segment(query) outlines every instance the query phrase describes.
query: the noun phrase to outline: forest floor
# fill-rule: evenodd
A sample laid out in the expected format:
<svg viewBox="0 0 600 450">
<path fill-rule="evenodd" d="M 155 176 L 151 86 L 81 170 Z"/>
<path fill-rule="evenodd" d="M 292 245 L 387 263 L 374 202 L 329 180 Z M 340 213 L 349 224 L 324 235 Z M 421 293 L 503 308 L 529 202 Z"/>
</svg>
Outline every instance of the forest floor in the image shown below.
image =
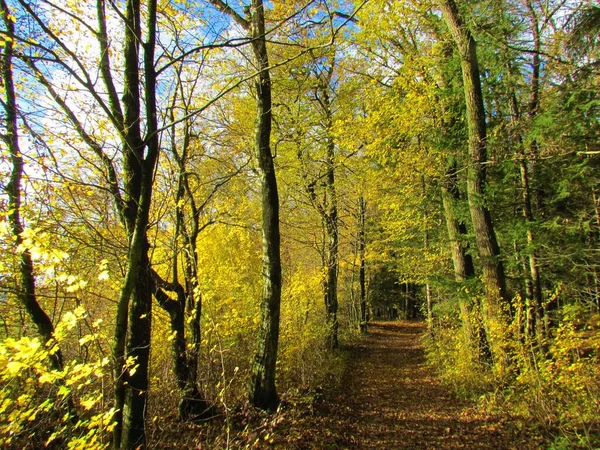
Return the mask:
<svg viewBox="0 0 600 450">
<path fill-rule="evenodd" d="M 507 418 L 487 415 L 471 402 L 457 399 L 440 381 L 426 361 L 421 339 L 426 325 L 418 322 L 380 322 L 370 324 L 369 333 L 349 349 L 349 361 L 339 389 L 335 392 L 325 394 L 315 403 L 314 410 L 276 430 L 274 443 L 267 447 L 286 449 L 375 449 L 379 450 L 426 449 L 531 449 L 543 448 L 543 439 L 528 433 L 520 423 Z"/>
</svg>

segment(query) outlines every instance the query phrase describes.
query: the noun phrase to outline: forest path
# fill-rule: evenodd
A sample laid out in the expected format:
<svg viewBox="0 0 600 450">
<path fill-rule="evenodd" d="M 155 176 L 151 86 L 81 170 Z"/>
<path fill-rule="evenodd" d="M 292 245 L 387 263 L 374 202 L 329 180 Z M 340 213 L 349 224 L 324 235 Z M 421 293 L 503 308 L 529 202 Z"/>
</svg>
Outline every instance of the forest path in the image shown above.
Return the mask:
<svg viewBox="0 0 600 450">
<path fill-rule="evenodd" d="M 380 450 L 421 449 L 540 449 L 540 441 L 517 431 L 518 427 L 506 419 L 481 415 L 471 402 L 457 400 L 435 375 L 431 367 L 427 365 L 420 338 L 426 330 L 425 324 L 417 322 L 381 322 L 370 324 L 369 333 L 361 339 L 357 345 L 350 349 L 351 355 L 339 392 L 327 398 L 317 407 L 314 415 L 304 420 L 302 427 L 303 431 L 293 442 L 287 441 L 285 449 L 375 449 Z"/>
</svg>

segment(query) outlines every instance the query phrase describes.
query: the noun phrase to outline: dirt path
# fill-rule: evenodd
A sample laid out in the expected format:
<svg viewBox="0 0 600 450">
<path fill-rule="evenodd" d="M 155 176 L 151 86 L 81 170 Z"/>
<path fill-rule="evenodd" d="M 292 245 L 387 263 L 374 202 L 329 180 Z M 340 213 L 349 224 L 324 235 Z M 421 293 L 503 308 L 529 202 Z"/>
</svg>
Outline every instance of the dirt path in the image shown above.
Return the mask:
<svg viewBox="0 0 600 450">
<path fill-rule="evenodd" d="M 390 323 L 375 323 L 370 326 L 369 334 L 351 351 L 351 358 L 339 393 L 323 401 L 314 415 L 303 423 L 304 434 L 297 436 L 293 445 L 289 440 L 285 448 L 306 449 L 399 449 L 541 449 L 539 442 L 517 431 L 516 425 L 504 420 L 480 415 L 472 403 L 457 400 L 433 373 L 426 363 L 424 352 L 419 339 L 425 330 L 423 323 L 405 322 Z"/>
</svg>

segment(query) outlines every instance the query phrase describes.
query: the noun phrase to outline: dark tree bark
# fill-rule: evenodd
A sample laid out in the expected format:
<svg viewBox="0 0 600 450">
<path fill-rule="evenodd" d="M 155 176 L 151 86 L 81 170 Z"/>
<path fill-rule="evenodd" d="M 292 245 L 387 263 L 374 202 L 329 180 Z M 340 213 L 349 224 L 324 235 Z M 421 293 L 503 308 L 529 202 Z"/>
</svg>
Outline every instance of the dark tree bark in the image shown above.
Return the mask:
<svg viewBox="0 0 600 450">
<path fill-rule="evenodd" d="M 124 111 L 124 121 L 122 130 L 124 149 L 125 189 L 126 196 L 124 216 L 129 237 L 128 269 L 118 308 L 118 333 L 127 332 L 126 346 L 123 350 L 124 335 L 120 334 L 115 335 L 115 355 L 118 369 L 115 391 L 117 402 L 122 402 L 121 422 L 115 430 L 113 443 L 115 448 L 128 449 L 146 448 L 145 424 L 147 405 L 149 357 L 151 343 L 152 289 L 153 283 L 152 272 L 148 253 L 149 245 L 147 233 L 152 196 L 154 171 L 157 163 L 159 151 L 156 98 L 156 75 L 154 65 L 154 54 L 156 34 L 156 0 L 149 0 L 147 4 L 146 40 L 143 44 L 143 69 L 140 69 L 140 53 L 142 41 L 141 4 L 139 0 L 127 0 L 125 19 L 125 40 L 124 53 L 125 77 L 123 101 Z M 136 366 L 135 371 L 124 369 L 120 364 L 131 358 Z M 142 104 L 148 134 L 143 138 L 141 132 Z M 145 97 L 141 97 L 140 80 L 143 76 Z M 128 308 L 128 321 L 124 316 Z M 132 325 L 121 328 L 127 322 Z"/>
<path fill-rule="evenodd" d="M 175 234 L 173 240 L 172 276 L 173 282 L 167 283 L 154 271 L 155 297 L 162 308 L 169 313 L 171 330 L 174 335 L 172 342 L 172 351 L 176 378 L 180 396 L 178 412 L 181 421 L 204 419 L 214 416 L 215 411 L 202 396 L 197 386 L 198 363 L 201 339 L 200 321 L 202 310 L 201 296 L 198 287 L 197 241 L 201 230 L 200 217 L 203 206 L 198 206 L 190 188 L 186 163 L 187 163 L 190 144 L 190 126 L 186 120 L 184 126 L 182 146 L 179 150 L 175 138 L 175 129 L 173 124 L 172 134 L 171 151 L 179 169 L 178 182 L 175 201 L 176 207 L 176 217 Z M 180 255 L 183 255 L 184 285 L 177 282 L 179 278 Z M 190 224 L 186 226 L 186 216 L 182 203 L 187 203 L 190 209 L 189 220 Z M 175 293 L 177 299 L 171 299 L 164 291 Z M 178 249 L 179 241 L 183 241 L 183 252 Z M 176 124 L 175 117 L 170 116 L 171 122 Z M 189 322 L 189 332 L 185 327 Z"/>
<path fill-rule="evenodd" d="M 483 271 L 483 279 L 486 295 L 483 311 L 488 332 L 493 331 L 496 335 L 504 326 L 503 303 L 507 301 L 505 273 L 490 213 L 485 203 L 486 168 L 487 160 L 487 142 L 484 106 L 475 41 L 469 29 L 464 23 L 454 0 L 440 0 L 439 3 L 443 17 L 458 49 L 461 60 L 464 92 L 466 105 L 469 141 L 469 160 L 467 176 L 467 190 L 469 207 L 474 228 L 475 238 Z"/>
<path fill-rule="evenodd" d="M 365 248 L 366 249 L 365 227 L 366 205 L 365 199 L 361 196 L 359 199 L 359 227 L 358 242 L 359 264 L 359 278 L 360 300 L 360 327 L 361 333 L 366 334 L 368 331 L 368 317 L 366 291 Z"/>
<path fill-rule="evenodd" d="M 262 0 L 252 0 L 250 30 L 254 55 L 260 73 L 255 84 L 257 95 L 257 117 L 255 141 L 262 192 L 263 262 L 263 285 L 260 332 L 257 352 L 254 359 L 249 395 L 250 402 L 257 407 L 269 409 L 275 408 L 279 401 L 275 385 L 276 362 L 278 346 L 281 290 L 280 232 L 279 225 L 279 203 L 276 176 L 270 144 L 272 113 L 271 86 L 265 31 L 265 20 Z"/>
<path fill-rule="evenodd" d="M 276 363 L 278 347 L 281 291 L 281 271 L 279 213 L 279 202 L 276 176 L 270 143 L 272 119 L 272 105 L 271 84 L 265 24 L 265 14 L 262 0 L 251 0 L 248 19 L 237 14 L 224 0 L 210 0 L 215 7 L 228 15 L 248 33 L 258 73 L 255 84 L 257 115 L 255 130 L 255 148 L 261 185 L 262 205 L 262 273 L 263 282 L 261 306 L 261 319 L 257 350 L 253 362 L 249 396 L 250 404 L 265 409 L 273 409 L 280 403 L 275 385 Z"/>
<path fill-rule="evenodd" d="M 313 184 L 309 192 L 313 202 L 323 221 L 325 233 L 325 248 L 323 262 L 323 269 L 326 275 L 323 284 L 327 331 L 325 342 L 328 349 L 335 349 L 339 347 L 338 334 L 339 325 L 337 316 L 338 310 L 338 255 L 339 237 L 337 199 L 335 180 L 335 143 L 332 136 L 333 115 L 330 85 L 335 65 L 333 56 L 329 68 L 320 75 L 315 93 L 315 98 L 321 109 L 326 136 L 325 140 L 326 150 L 325 158 L 324 197 L 322 204 L 318 202 Z"/>
<path fill-rule="evenodd" d="M 58 48 L 62 48 L 82 72 L 81 82 L 105 112 L 121 139 L 123 176 L 121 182 L 113 162 L 104 152 L 101 144 L 86 132 L 82 122 L 41 70 L 37 70 L 35 58 L 25 59 L 40 82 L 48 91 L 82 139 L 98 157 L 104 169 L 109 191 L 114 198 L 120 219 L 128 237 L 127 269 L 117 306 L 113 346 L 114 367 L 115 423 L 112 447 L 124 449 L 142 448 L 146 446 L 145 421 L 148 385 L 148 372 L 151 330 L 151 314 L 153 282 L 149 253 L 148 229 L 155 170 L 159 153 L 156 95 L 155 51 L 157 0 L 128 0 L 124 4 L 125 10 L 122 16 L 124 32 L 123 57 L 123 92 L 120 98 L 115 84 L 111 67 L 109 41 L 105 10 L 105 0 L 96 0 L 98 27 L 96 35 L 100 50 L 98 70 L 105 89 L 105 96 L 100 95 L 90 80 L 94 77 L 87 73 L 77 57 L 45 23 L 43 18 L 33 10 L 29 1 L 17 0 L 45 34 Z M 143 8 L 148 20 L 142 33 L 141 13 Z M 136 370 L 126 370 L 125 361 L 133 361 Z M 147 135 L 142 135 L 142 121 Z"/>
</svg>

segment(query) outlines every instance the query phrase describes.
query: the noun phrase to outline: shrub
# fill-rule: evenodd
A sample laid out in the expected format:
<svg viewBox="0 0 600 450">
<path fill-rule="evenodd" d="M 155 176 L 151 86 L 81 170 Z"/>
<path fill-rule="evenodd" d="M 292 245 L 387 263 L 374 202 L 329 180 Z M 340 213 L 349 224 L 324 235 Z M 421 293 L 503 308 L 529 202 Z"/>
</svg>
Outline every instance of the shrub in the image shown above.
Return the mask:
<svg viewBox="0 0 600 450">
<path fill-rule="evenodd" d="M 48 358 L 57 351 L 61 343 L 65 341 L 70 332 L 84 316 L 82 308 L 66 314 L 57 326 L 54 339 L 45 345 L 36 338 L 22 337 L 18 339 L 7 338 L 0 343 L 0 379 L 2 383 L 0 394 L 0 448 L 38 448 L 42 446 L 59 448 L 102 449 L 108 446 L 105 437 L 113 428 L 112 417 L 115 409 L 105 407 L 103 392 L 109 362 L 108 358 L 88 363 L 70 362 L 60 371 L 49 369 Z M 94 333 L 79 339 L 79 344 L 84 345 L 97 338 Z"/>
</svg>

